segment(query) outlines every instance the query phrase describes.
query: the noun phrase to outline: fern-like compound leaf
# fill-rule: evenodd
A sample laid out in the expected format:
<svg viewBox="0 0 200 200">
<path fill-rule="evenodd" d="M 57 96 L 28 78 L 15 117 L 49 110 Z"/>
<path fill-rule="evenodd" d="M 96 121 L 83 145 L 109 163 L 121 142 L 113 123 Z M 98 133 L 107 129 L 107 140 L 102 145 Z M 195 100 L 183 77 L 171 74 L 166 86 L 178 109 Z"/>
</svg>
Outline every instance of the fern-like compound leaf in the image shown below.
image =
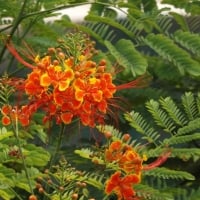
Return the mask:
<svg viewBox="0 0 200 200">
<path fill-rule="evenodd" d="M 178 69 L 180 73 L 180 74 L 184 75 L 187 73 L 194 76 L 199 76 L 200 74 L 200 67 L 199 63 L 191 58 L 191 55 L 174 43 L 174 41 L 165 36 L 161 34 L 149 34 L 145 39 L 146 44 L 154 50 L 157 54 L 170 62 L 172 62 Z"/>
<path fill-rule="evenodd" d="M 194 54 L 198 56 L 200 56 L 200 39 L 199 34 L 194 34 L 190 32 L 184 32 L 180 30 L 179 30 L 175 32 L 173 36 L 174 40 L 182 46 L 193 53 Z"/>
<path fill-rule="evenodd" d="M 164 128 L 165 131 L 169 133 L 172 133 L 175 127 L 175 125 L 166 112 L 160 108 L 160 106 L 158 102 L 154 100 L 151 100 L 146 103 L 146 106 L 149 112 L 150 112 L 154 119 L 157 125 L 163 128 Z"/>
<path fill-rule="evenodd" d="M 178 170 L 174 170 L 163 167 L 160 167 L 147 171 L 144 172 L 145 176 L 152 176 L 164 179 L 170 179 L 187 180 L 193 180 L 196 178 L 193 175 L 187 172 Z"/>
<path fill-rule="evenodd" d="M 200 133 L 195 133 L 193 134 L 181 136 L 177 136 L 176 138 L 176 135 L 171 137 L 172 138 L 166 139 L 164 140 L 164 144 L 168 145 L 172 145 L 177 144 L 185 143 L 193 141 L 198 140 L 200 139 Z"/>
<path fill-rule="evenodd" d="M 126 74 L 130 73 L 134 76 L 133 77 L 144 74 L 146 71 L 147 66 L 147 62 L 145 58 L 136 50 L 133 44 L 130 40 L 122 39 L 121 39 L 114 45 L 110 44 L 112 43 L 108 41 L 105 42 L 105 44 L 109 51 L 114 57 L 119 64 L 123 67 L 124 67 L 123 73 Z"/>
<path fill-rule="evenodd" d="M 195 100 L 194 95 L 194 94 L 190 92 L 186 92 L 182 97 L 182 103 L 184 107 L 186 113 L 189 119 L 190 120 L 194 120 L 196 117 L 198 113 L 198 109 L 197 109 Z"/>
<path fill-rule="evenodd" d="M 173 98 L 167 97 L 165 99 L 163 98 L 159 99 L 161 100 L 159 101 L 162 106 L 167 112 L 169 115 L 178 125 L 183 126 L 187 123 L 187 120 L 183 112 L 180 111 L 182 110 L 180 110 L 172 99 Z"/>
<path fill-rule="evenodd" d="M 142 116 L 140 113 L 132 111 L 132 112 L 124 114 L 126 119 L 132 127 L 136 129 L 136 131 L 137 131 L 143 135 L 143 139 L 145 139 L 150 143 L 155 143 L 153 144 L 157 145 L 158 140 L 160 136 L 158 132 L 152 127 L 149 124 Z"/>
<path fill-rule="evenodd" d="M 178 136 L 179 135 L 191 134 L 192 132 L 198 129 L 200 129 L 200 118 L 196 118 L 196 119 L 190 121 L 186 126 L 179 128 L 176 135 Z"/>
<path fill-rule="evenodd" d="M 143 199 L 160 200 L 174 200 L 173 195 L 164 191 L 157 189 L 154 188 L 147 185 L 139 184 L 135 185 L 134 187 L 136 191 L 137 196 L 142 198 Z"/>
</svg>

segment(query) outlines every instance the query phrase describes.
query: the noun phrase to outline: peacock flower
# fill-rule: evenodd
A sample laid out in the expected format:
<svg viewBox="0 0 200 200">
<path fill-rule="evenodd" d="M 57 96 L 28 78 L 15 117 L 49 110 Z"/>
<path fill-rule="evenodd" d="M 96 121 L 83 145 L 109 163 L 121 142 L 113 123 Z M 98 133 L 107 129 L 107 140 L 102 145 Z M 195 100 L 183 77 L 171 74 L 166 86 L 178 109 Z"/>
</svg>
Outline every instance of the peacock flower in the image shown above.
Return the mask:
<svg viewBox="0 0 200 200">
<path fill-rule="evenodd" d="M 105 159 L 110 162 L 115 161 L 119 161 L 121 158 L 123 154 L 122 149 L 122 145 L 123 145 L 121 141 L 119 139 L 118 141 L 114 141 L 110 144 L 108 149 L 106 149 L 105 154 Z"/>
<path fill-rule="evenodd" d="M 41 75 L 40 80 L 40 86 L 45 87 L 49 87 L 49 86 L 51 83 L 51 79 L 47 73 L 45 73 Z"/>
<path fill-rule="evenodd" d="M 11 124 L 12 122 L 16 123 L 18 120 L 22 126 L 27 126 L 29 124 L 30 118 L 31 113 L 32 113 L 29 107 L 27 106 L 23 106 L 19 109 L 18 107 L 13 107 L 9 105 L 4 105 L 1 110 L 2 116 L 3 114 L 2 120 L 2 124 L 6 126 Z"/>
<path fill-rule="evenodd" d="M 26 80 L 25 81 L 25 91 L 27 95 L 33 96 L 37 96 L 41 94 L 45 91 L 45 89 L 40 83 L 41 71 L 37 69 L 35 69 L 31 72 L 33 73 L 28 74 L 28 76 Z"/>
<path fill-rule="evenodd" d="M 44 121 L 46 121 L 55 118 L 57 123 L 63 123 L 68 124 L 77 117 L 83 125 L 93 127 L 97 124 L 103 124 L 106 115 L 112 115 L 112 109 L 109 107 L 117 107 L 116 103 L 114 100 L 114 96 L 117 90 L 134 87 L 138 83 L 136 81 L 126 84 L 118 85 L 118 86 L 113 83 L 113 75 L 108 71 L 106 71 L 106 63 L 104 59 L 98 63 L 92 60 L 93 50 L 94 52 L 93 44 L 81 34 L 74 36 L 75 39 L 74 44 L 76 44 L 75 49 L 68 45 L 68 39 L 60 41 L 59 48 L 49 48 L 47 54 L 42 58 L 38 55 L 35 56 L 33 65 L 26 62 L 21 57 L 10 42 L 6 44 L 9 51 L 25 66 L 31 69 L 31 72 L 29 73 L 24 81 L 24 90 L 30 102 L 28 105 L 35 104 L 37 108 L 45 112 Z M 80 41 L 84 44 L 80 45 Z M 80 37 L 79 41 L 76 39 Z M 5 121 L 8 119 L 4 117 Z"/>
<path fill-rule="evenodd" d="M 107 162 L 115 162 L 121 170 L 128 174 L 133 173 L 139 176 L 141 175 L 141 172 L 143 168 L 142 163 L 143 163 L 143 159 L 140 156 L 135 150 L 134 148 L 127 144 L 122 142 L 121 140 L 116 140 L 118 141 L 113 141 L 105 151 L 105 158 Z"/>
<path fill-rule="evenodd" d="M 3 105 L 2 109 L 1 107 L 1 112 L 3 116 L 2 119 L 2 124 L 6 126 L 10 124 L 11 122 L 11 120 L 9 116 L 10 113 L 12 108 L 11 107 L 10 105 Z"/>
<path fill-rule="evenodd" d="M 51 61 L 51 57 L 49 56 L 45 56 L 42 58 L 41 59 L 39 55 L 37 55 L 36 57 L 35 55 L 34 61 L 37 66 L 41 68 L 39 69 L 44 69 L 45 70 L 49 65 L 50 67 Z"/>
<path fill-rule="evenodd" d="M 140 175 L 143 168 L 142 163 L 143 163 L 143 159 L 132 149 L 125 151 L 120 160 L 119 161 L 119 167 L 124 171 L 127 173 L 134 173 L 138 175 Z"/>
<path fill-rule="evenodd" d="M 117 195 L 117 199 L 120 200 L 134 200 L 136 194 L 133 188 L 134 183 L 135 184 L 137 184 L 140 182 L 140 178 L 137 175 L 133 174 L 127 175 L 123 177 L 121 176 L 121 172 L 117 171 L 107 180 L 105 188 L 105 192 L 108 196 L 109 195 L 113 193 L 114 193 Z"/>
</svg>

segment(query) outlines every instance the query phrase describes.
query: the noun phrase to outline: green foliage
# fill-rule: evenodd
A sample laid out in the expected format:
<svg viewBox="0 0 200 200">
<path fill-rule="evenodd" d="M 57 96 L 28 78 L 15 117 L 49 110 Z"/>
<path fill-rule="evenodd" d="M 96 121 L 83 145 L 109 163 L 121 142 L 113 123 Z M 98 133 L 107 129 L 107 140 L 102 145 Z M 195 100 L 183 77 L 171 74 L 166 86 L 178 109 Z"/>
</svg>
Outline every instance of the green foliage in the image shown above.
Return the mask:
<svg viewBox="0 0 200 200">
<path fill-rule="evenodd" d="M 168 3 L 175 6 L 176 8 L 180 8 L 185 9 L 187 13 L 191 13 L 193 15 L 199 15 L 199 8 L 200 6 L 198 1 L 194 0 L 190 1 L 188 0 L 184 0 L 180 2 L 181 1 L 175 0 L 176 1 L 170 0 L 165 0 L 161 2 L 164 3 Z"/>
<path fill-rule="evenodd" d="M 183 198 L 187 199 L 190 195 L 191 190 L 187 189 L 183 189 L 184 193 L 174 193 L 174 187 L 179 187 L 179 183 L 184 182 L 195 182 L 195 177 L 192 173 L 185 171 L 184 167 L 181 169 L 175 169 L 170 165 L 171 159 L 178 158 L 187 162 L 192 157 L 195 163 L 200 157 L 200 152 L 198 148 L 194 148 L 188 147 L 184 148 L 180 146 L 180 147 L 175 144 L 183 144 L 184 146 L 189 143 L 194 139 L 199 139 L 199 133 L 191 134 L 181 138 L 174 133 L 174 135 L 170 137 L 165 138 L 161 137 L 157 138 L 151 136 L 151 141 L 144 131 L 146 127 L 146 123 L 144 123 L 144 119 L 142 119 L 140 124 L 142 128 L 138 128 L 138 124 L 136 122 L 137 114 L 135 118 L 135 113 L 131 112 L 132 113 L 125 114 L 125 118 L 129 121 L 131 126 L 144 136 L 142 142 L 137 140 L 133 141 L 130 139 L 127 143 L 133 146 L 141 155 L 145 155 L 152 161 L 144 161 L 144 169 L 142 173 L 142 183 L 134 186 L 134 190 L 135 189 L 138 196 L 147 199 L 159 200 L 162 199 L 174 199 Z M 94 148 L 83 148 L 79 150 L 75 150 L 75 154 L 76 153 L 85 159 L 87 159 L 99 164 L 96 166 L 104 166 L 105 164 L 103 158 L 97 152 Z M 115 141 L 123 140 L 124 134 L 118 130 L 111 126 L 107 125 L 97 127 L 99 131 L 108 133 L 112 133 L 112 140 Z M 165 151 L 170 149 L 171 153 L 169 156 L 169 164 L 164 164 L 158 160 L 162 160 L 165 156 Z M 145 166 L 151 165 L 155 165 L 152 169 L 146 171 Z M 156 161 L 161 163 L 158 165 L 165 165 L 156 167 Z M 159 157 L 154 161 L 151 160 L 151 157 Z M 172 185 L 170 185 L 170 181 L 174 181 Z M 108 165 L 108 166 L 112 168 L 114 165 Z M 149 183 L 152 179 L 152 185 Z M 155 128 L 156 131 L 159 128 Z M 147 139 L 148 143 L 145 143 Z M 162 125 L 161 128 L 163 130 Z"/>
<path fill-rule="evenodd" d="M 190 51 L 194 54 L 199 57 L 200 55 L 200 48 L 199 50 L 200 43 L 199 34 L 193 34 L 189 32 L 185 32 L 178 30 L 180 31 L 176 31 L 173 36 L 176 42 L 180 44 L 183 48 L 185 48 Z"/>
<path fill-rule="evenodd" d="M 4 127 L 2 127 L 0 135 L 0 151 L 1 149 L 0 158 L 0 175 L 1 179 L 0 184 L 0 193 L 2 198 L 6 200 L 12 199 L 19 194 L 15 193 L 16 188 L 20 189 L 24 191 L 31 193 L 29 184 L 34 188 L 35 188 L 36 183 L 35 179 L 41 175 L 40 169 L 47 165 L 50 157 L 49 152 L 43 148 L 29 142 L 28 143 L 27 137 L 23 134 L 23 138 L 20 139 L 20 143 L 23 144 L 23 155 L 21 155 L 17 140 L 13 132 L 8 130 Z M 26 163 L 27 169 L 26 173 L 23 168 L 23 161 L 20 156 L 23 156 Z M 31 182 L 29 183 L 27 177 L 27 172 Z"/>
<path fill-rule="evenodd" d="M 177 67 L 178 67 L 179 72 L 183 75 L 186 73 L 188 73 L 193 76 L 199 76 L 200 73 L 199 68 L 200 70 L 199 63 L 195 61 L 194 61 L 186 51 L 180 48 L 170 39 L 163 35 L 157 34 L 158 35 L 153 34 L 149 34 L 145 39 L 145 42 L 160 56 L 172 63 Z"/>
<path fill-rule="evenodd" d="M 147 64 L 146 60 L 142 57 L 142 56 L 133 46 L 131 41 L 123 39 L 122 39 L 118 41 L 114 47 L 110 42 L 106 41 L 105 44 L 111 54 L 112 55 L 116 58 L 115 59 L 119 64 L 120 65 L 124 67 L 123 73 L 126 74 L 132 73 L 133 77 L 144 74 L 146 72 Z M 126 45 L 126 49 L 122 48 Z"/>
<path fill-rule="evenodd" d="M 173 195 L 169 194 L 166 190 L 160 189 L 156 189 L 146 185 L 139 184 L 135 186 L 137 191 L 137 195 L 142 198 L 146 199 L 159 200 L 174 200 Z"/>
<path fill-rule="evenodd" d="M 149 171 L 144 172 L 144 175 L 147 176 L 155 177 L 165 179 L 169 179 L 173 178 L 171 179 L 186 180 L 195 180 L 195 177 L 189 173 L 184 171 L 177 170 L 173 170 L 161 167 L 157 168 L 156 168 Z"/>
<path fill-rule="evenodd" d="M 141 115 L 140 113 L 132 111 L 131 113 L 125 115 L 126 119 L 129 121 L 130 125 L 136 129 L 136 131 L 137 131 L 142 134 L 144 139 L 151 143 L 154 143 L 156 145 L 160 136 L 160 134 L 153 128 L 150 125 Z M 132 120 L 133 119 L 135 120 Z"/>
<path fill-rule="evenodd" d="M 193 180 L 196 175 L 200 154 L 199 146 L 200 132 L 200 94 L 198 93 L 200 72 L 200 50 L 199 29 L 200 25 L 199 14 L 199 2 L 195 1 L 163 0 L 162 3 L 168 3 L 178 8 L 183 8 L 191 16 L 183 16 L 179 13 L 171 12 L 167 15 L 162 14 L 169 9 L 165 8 L 159 10 L 155 0 L 117 1 L 92 1 L 90 10 L 82 23 L 75 23 L 66 15 L 50 23 L 45 23 L 46 17 L 60 16 L 59 12 L 63 9 L 79 5 L 88 5 L 89 1 L 70 1 L 63 0 L 51 1 L 47 0 L 27 1 L 0 0 L 0 39 L 4 39 L 0 43 L 0 51 L 1 73 L 12 75 L 18 71 L 20 78 L 25 75 L 10 56 L 6 53 L 4 43 L 8 34 L 17 47 L 21 45 L 24 40 L 36 50 L 36 54 L 55 44 L 57 38 L 62 38 L 65 33 L 73 29 L 80 30 L 87 34 L 97 42 L 97 46 L 103 51 L 95 59 L 106 58 L 110 70 L 114 62 L 122 67 L 123 71 L 120 76 L 121 81 L 131 80 L 147 72 L 154 78 L 150 87 L 127 92 L 124 96 L 131 102 L 130 108 L 135 107 L 134 111 L 125 114 L 126 119 L 135 132 L 140 133 L 141 140 L 129 141 L 141 154 L 148 156 L 147 164 L 158 157 L 162 159 L 165 152 L 170 150 L 171 154 L 165 167 L 160 167 L 144 172 L 143 183 L 134 186 L 138 196 L 144 199 L 161 200 L 175 199 L 180 200 L 198 200 L 200 195 L 199 188 L 194 189 L 199 180 Z M 17 193 L 31 192 L 27 180 L 26 173 L 22 168 L 23 163 L 14 131 L 1 126 L 0 133 L 0 197 L 10 200 L 17 197 Z M 19 137 L 31 182 L 31 187 L 35 187 L 35 178 L 40 175 L 46 177 L 41 171 L 46 167 L 51 155 L 48 150 L 42 147 L 49 141 L 43 126 L 33 123 L 28 130 L 19 129 Z M 103 176 L 92 173 L 85 172 L 81 178 L 76 173 L 68 164 L 66 169 L 60 170 L 62 166 L 55 170 L 51 176 L 59 185 L 63 180 L 61 175 L 66 172 L 67 177 L 75 180 L 71 186 L 75 187 L 75 181 L 83 181 L 90 185 L 96 193 L 95 187 L 102 191 L 104 182 Z M 8 85 L 3 76 L 0 80 L 0 100 L 1 104 L 7 103 L 13 92 L 13 88 Z M 84 158 L 90 159 L 92 154 L 101 167 L 104 167 L 102 158 L 95 154 L 96 149 L 86 148 L 74 152 Z M 106 130 L 110 131 L 116 139 L 123 140 L 123 133 L 111 126 L 105 126 Z M 65 191 L 62 196 L 68 200 L 74 192 L 68 189 L 64 184 Z M 80 199 L 89 198 L 89 192 L 86 188 L 80 192 Z M 61 193 L 58 188 L 53 188 L 52 198 L 58 199 Z M 10 22 L 3 22 L 4 17 L 14 17 Z M 149 179 L 156 180 L 151 185 Z M 142 103 L 148 100 L 144 107 Z M 119 17 L 118 12 L 124 15 Z M 187 168 L 185 162 L 189 163 Z M 22 54 L 21 49 L 17 49 Z"/>
<path fill-rule="evenodd" d="M 144 179 L 147 177 L 153 177 L 157 180 L 162 180 L 163 185 L 163 180 L 174 179 L 174 183 L 172 187 L 179 187 L 179 180 L 186 180 L 185 190 L 185 194 L 175 194 L 172 188 L 166 190 L 176 199 L 188 199 L 189 195 L 190 189 L 187 189 L 187 181 L 188 185 L 192 180 L 195 183 L 196 178 L 192 171 L 188 173 L 185 171 L 187 168 L 184 163 L 189 161 L 193 163 L 193 170 L 198 168 L 200 157 L 199 143 L 200 139 L 199 127 L 199 94 L 195 95 L 190 92 L 188 92 L 180 97 L 179 101 L 175 101 L 170 97 L 163 98 L 162 96 L 159 100 L 149 100 L 146 104 L 146 109 L 148 113 L 145 118 L 141 113 L 134 111 L 125 114 L 125 118 L 137 133 L 141 134 L 142 140 L 147 142 L 146 147 L 142 151 L 148 158 L 161 156 L 153 162 L 159 162 L 164 159 L 165 161 L 165 153 L 162 152 L 170 151 L 170 158 L 165 167 L 158 167 L 152 170 L 144 171 Z M 154 183 L 154 186 L 160 188 L 161 184 L 160 182 L 157 186 Z M 176 158 L 180 162 L 173 163 Z M 167 189 L 167 183 L 165 181 L 165 186 Z"/>
</svg>

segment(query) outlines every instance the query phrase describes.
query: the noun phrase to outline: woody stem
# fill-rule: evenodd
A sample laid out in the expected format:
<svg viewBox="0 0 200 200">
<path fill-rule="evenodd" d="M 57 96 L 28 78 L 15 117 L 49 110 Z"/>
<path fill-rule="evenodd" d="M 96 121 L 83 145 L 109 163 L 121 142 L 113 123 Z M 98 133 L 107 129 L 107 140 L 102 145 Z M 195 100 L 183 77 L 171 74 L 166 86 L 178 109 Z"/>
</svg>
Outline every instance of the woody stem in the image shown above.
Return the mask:
<svg viewBox="0 0 200 200">
<path fill-rule="evenodd" d="M 19 132 L 18 123 L 17 117 L 16 116 L 15 123 L 15 127 L 13 128 L 17 143 L 19 150 L 21 160 L 22 158 L 22 162 L 24 169 L 25 173 L 28 183 L 30 190 L 31 193 L 34 194 L 33 189 L 31 185 L 30 175 L 29 174 L 25 160 L 25 158 L 23 154 L 22 148 L 19 136 Z"/>
<path fill-rule="evenodd" d="M 57 155 L 60 149 L 61 144 L 62 140 L 62 137 L 65 130 L 65 125 L 63 124 L 62 123 L 61 128 L 59 134 L 58 140 L 56 146 L 56 148 L 52 157 L 51 158 L 49 165 L 49 169 L 50 171 L 52 167 L 55 162 L 56 158 Z M 49 187 L 47 184 L 45 189 L 48 193 L 49 191 Z M 45 196 L 44 199 L 45 200 L 48 198 Z"/>
<path fill-rule="evenodd" d="M 58 139 L 56 146 L 56 148 L 52 157 L 50 161 L 49 168 L 50 169 L 51 169 L 53 164 L 54 164 L 56 157 L 60 149 L 61 144 L 62 140 L 62 137 L 65 130 L 65 125 L 63 124 L 62 123 L 61 127 Z"/>
</svg>

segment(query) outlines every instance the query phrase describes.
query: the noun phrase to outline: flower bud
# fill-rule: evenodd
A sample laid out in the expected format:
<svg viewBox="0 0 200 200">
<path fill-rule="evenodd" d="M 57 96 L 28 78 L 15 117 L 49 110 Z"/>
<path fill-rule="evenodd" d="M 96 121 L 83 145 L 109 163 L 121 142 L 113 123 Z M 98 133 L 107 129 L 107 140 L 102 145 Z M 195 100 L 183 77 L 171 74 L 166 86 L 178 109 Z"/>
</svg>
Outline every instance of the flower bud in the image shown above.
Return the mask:
<svg viewBox="0 0 200 200">
<path fill-rule="evenodd" d="M 129 133 L 125 133 L 127 134 L 124 134 L 122 140 L 123 138 L 123 142 L 127 142 L 131 137 Z"/>
<path fill-rule="evenodd" d="M 112 137 L 112 133 L 109 131 L 105 131 L 104 134 L 107 139 L 110 139 Z"/>
<path fill-rule="evenodd" d="M 30 195 L 29 198 L 29 200 L 38 200 L 36 196 L 34 195 Z"/>
<path fill-rule="evenodd" d="M 77 200 L 78 199 L 78 195 L 79 194 L 76 193 L 72 194 L 71 198 L 72 196 L 72 200 Z"/>
</svg>

